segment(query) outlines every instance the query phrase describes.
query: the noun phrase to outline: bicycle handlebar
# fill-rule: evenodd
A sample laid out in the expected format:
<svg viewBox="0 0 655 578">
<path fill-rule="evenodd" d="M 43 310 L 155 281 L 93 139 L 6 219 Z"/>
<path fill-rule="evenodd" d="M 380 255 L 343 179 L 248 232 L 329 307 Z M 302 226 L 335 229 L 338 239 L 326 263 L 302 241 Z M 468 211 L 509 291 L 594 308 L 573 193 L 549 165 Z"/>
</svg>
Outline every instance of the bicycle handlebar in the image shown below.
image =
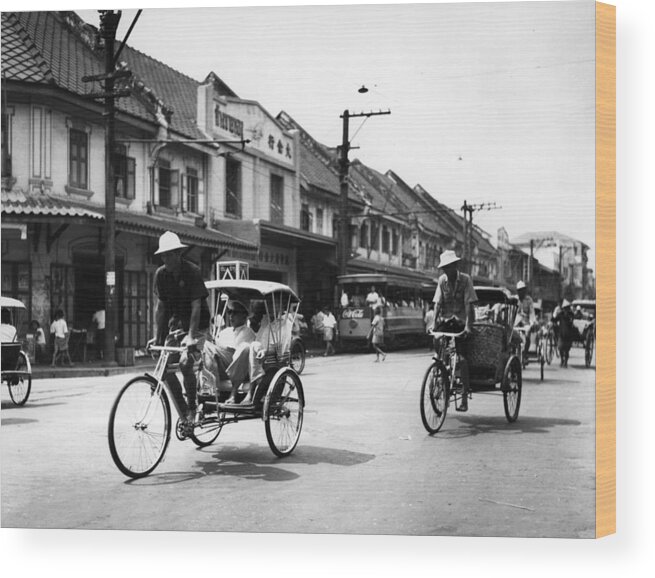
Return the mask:
<svg viewBox="0 0 655 578">
<path fill-rule="evenodd" d="M 165 351 L 173 353 L 181 353 L 187 351 L 187 347 L 169 346 L 159 346 L 153 345 L 148 347 L 148 351 Z"/>
<path fill-rule="evenodd" d="M 430 335 L 434 337 L 434 338 L 445 337 L 458 337 L 462 336 L 465 332 L 465 330 L 460 331 L 462 332 L 457 333 L 453 333 L 437 331 L 430 331 Z"/>
</svg>

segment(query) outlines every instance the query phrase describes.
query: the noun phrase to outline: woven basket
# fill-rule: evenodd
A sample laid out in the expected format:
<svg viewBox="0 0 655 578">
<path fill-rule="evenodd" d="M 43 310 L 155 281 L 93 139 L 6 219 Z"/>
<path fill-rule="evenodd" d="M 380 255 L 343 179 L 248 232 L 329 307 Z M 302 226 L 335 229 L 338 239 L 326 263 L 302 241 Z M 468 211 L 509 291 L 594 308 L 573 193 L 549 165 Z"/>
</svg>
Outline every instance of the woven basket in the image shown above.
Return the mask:
<svg viewBox="0 0 655 578">
<path fill-rule="evenodd" d="M 505 356 L 506 346 L 505 329 L 502 325 L 482 323 L 475 323 L 473 327 L 472 333 L 469 339 L 468 350 L 468 357 L 469 363 L 472 367 L 489 368 L 495 368 L 502 367 L 502 361 Z"/>
</svg>

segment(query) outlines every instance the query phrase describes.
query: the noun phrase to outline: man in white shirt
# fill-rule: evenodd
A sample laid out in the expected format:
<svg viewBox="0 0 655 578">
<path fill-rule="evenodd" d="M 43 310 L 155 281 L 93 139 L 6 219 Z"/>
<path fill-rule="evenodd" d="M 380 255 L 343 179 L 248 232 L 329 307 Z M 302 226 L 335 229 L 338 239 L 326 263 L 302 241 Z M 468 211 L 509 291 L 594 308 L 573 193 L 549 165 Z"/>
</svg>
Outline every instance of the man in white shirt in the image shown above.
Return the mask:
<svg viewBox="0 0 655 578">
<path fill-rule="evenodd" d="M 236 394 L 239 387 L 247 378 L 249 369 L 249 345 L 255 338 L 255 334 L 246 322 L 248 318 L 248 309 L 246 305 L 236 300 L 229 300 L 226 306 L 225 313 L 231 325 L 220 332 L 215 345 L 206 344 L 218 359 L 218 369 L 219 379 L 229 378 L 232 385 L 232 393 L 226 404 L 234 403 Z"/>
</svg>

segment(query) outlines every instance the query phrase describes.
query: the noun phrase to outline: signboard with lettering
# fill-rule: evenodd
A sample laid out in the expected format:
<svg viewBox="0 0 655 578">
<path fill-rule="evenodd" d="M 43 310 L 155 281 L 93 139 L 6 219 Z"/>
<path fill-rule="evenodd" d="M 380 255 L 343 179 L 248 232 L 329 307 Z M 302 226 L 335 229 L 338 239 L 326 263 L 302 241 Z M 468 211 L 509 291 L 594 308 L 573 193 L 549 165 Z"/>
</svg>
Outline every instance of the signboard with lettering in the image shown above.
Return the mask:
<svg viewBox="0 0 655 578">
<path fill-rule="evenodd" d="M 250 141 L 247 146 L 256 150 L 277 163 L 281 163 L 288 166 L 291 171 L 295 168 L 295 147 L 294 138 L 282 129 L 271 115 L 256 102 L 249 101 L 219 100 L 215 99 L 213 105 L 213 122 L 212 131 L 216 137 L 236 140 L 242 138 Z"/>
</svg>

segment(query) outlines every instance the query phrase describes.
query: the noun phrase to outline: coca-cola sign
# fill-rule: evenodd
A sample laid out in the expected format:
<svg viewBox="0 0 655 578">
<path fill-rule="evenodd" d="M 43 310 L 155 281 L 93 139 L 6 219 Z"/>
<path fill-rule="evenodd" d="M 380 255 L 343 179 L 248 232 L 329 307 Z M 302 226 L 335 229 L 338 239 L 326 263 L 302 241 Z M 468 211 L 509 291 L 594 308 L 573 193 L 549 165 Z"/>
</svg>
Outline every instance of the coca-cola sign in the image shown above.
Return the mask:
<svg viewBox="0 0 655 578">
<path fill-rule="evenodd" d="M 360 319 L 364 318 L 364 309 L 360 308 L 356 308 L 350 309 L 348 308 L 343 310 L 341 315 L 343 319 Z"/>
</svg>

